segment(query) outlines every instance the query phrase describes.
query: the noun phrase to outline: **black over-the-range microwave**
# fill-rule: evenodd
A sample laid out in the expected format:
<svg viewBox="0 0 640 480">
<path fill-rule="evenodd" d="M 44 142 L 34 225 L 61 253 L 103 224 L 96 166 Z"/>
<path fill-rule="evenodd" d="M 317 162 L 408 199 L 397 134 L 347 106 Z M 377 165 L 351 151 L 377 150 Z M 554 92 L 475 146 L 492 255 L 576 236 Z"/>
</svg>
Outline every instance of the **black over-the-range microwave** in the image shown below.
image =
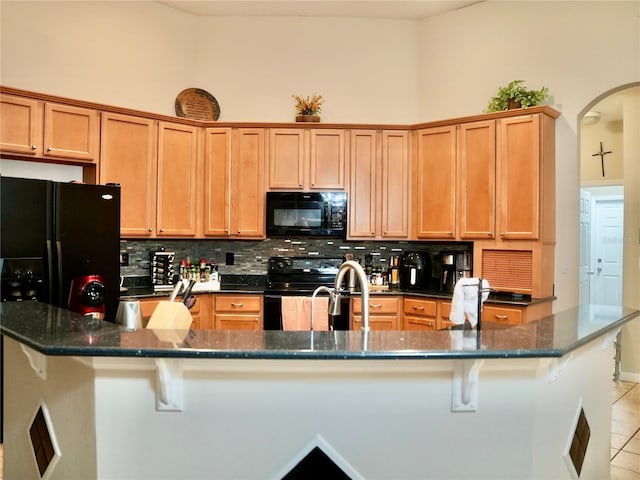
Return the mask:
<svg viewBox="0 0 640 480">
<path fill-rule="evenodd" d="M 343 192 L 267 192 L 267 236 L 319 236 L 344 238 L 346 234 L 347 222 L 347 193 Z"/>
</svg>

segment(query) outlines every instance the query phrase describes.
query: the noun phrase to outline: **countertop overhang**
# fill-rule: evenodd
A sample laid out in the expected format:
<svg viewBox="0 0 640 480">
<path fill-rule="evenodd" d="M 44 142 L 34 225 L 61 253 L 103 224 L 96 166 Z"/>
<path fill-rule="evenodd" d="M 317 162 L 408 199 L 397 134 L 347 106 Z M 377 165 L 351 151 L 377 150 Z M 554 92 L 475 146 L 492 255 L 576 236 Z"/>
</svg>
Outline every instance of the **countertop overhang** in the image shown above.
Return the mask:
<svg viewBox="0 0 640 480">
<path fill-rule="evenodd" d="M 484 322 L 478 337 L 477 331 L 446 330 L 430 332 L 420 331 L 373 331 L 366 333 L 359 331 L 243 331 L 221 330 L 149 330 L 125 331 L 113 323 L 92 319 L 64 309 L 35 301 L 0 303 L 0 332 L 44 355 L 63 356 L 243 359 L 425 359 L 552 358 L 560 357 L 600 337 L 609 338 L 618 333 L 623 324 L 639 316 L 640 311 L 617 306 L 583 305 L 517 326 L 506 326 Z"/>
</svg>

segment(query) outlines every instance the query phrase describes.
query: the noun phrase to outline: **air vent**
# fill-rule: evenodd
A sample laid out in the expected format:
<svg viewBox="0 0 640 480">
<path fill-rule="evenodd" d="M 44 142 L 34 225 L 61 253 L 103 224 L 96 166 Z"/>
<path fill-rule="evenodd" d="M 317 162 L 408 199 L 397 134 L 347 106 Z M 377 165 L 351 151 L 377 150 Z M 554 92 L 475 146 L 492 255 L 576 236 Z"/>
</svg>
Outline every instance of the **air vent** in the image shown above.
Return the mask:
<svg viewBox="0 0 640 480">
<path fill-rule="evenodd" d="M 590 437 L 590 428 L 585 415 L 584 409 L 581 409 L 569 450 L 569 456 L 578 476 L 580 476 Z"/>
<path fill-rule="evenodd" d="M 29 436 L 31 443 L 36 464 L 39 472 L 40 478 L 45 479 L 50 476 L 54 466 L 60 458 L 59 449 L 52 428 L 50 419 L 45 404 L 40 404 L 34 416 L 29 428 Z"/>
<path fill-rule="evenodd" d="M 533 253 L 529 250 L 482 250 L 482 277 L 487 279 L 494 290 L 529 294 L 532 294 L 533 265 Z"/>
</svg>

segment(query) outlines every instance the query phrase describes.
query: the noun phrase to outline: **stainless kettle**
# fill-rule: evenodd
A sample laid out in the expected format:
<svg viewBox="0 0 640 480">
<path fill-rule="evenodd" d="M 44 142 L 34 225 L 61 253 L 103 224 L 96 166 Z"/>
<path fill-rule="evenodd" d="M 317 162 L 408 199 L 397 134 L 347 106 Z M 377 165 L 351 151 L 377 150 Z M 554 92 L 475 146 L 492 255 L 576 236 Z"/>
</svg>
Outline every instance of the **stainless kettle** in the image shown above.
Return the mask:
<svg viewBox="0 0 640 480">
<path fill-rule="evenodd" d="M 116 323 L 120 325 L 123 330 L 134 331 L 142 328 L 142 317 L 141 308 L 139 300 L 121 300 L 119 303 L 116 315 Z"/>
</svg>

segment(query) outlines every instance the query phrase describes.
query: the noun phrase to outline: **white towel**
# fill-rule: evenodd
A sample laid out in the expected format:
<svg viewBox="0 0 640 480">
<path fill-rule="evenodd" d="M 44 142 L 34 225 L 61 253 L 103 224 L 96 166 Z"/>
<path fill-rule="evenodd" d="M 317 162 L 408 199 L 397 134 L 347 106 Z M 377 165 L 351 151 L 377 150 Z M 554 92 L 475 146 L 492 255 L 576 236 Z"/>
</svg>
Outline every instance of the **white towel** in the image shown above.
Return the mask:
<svg viewBox="0 0 640 480">
<path fill-rule="evenodd" d="M 451 322 L 459 325 L 464 324 L 466 317 L 472 326 L 476 326 L 477 322 L 478 304 L 478 292 L 479 278 L 463 278 L 458 280 L 454 288 L 451 309 L 449 318 Z M 487 280 L 483 278 L 482 283 L 482 304 L 488 299 L 490 286 Z"/>
<path fill-rule="evenodd" d="M 283 330 L 310 330 L 311 301 L 311 297 L 293 296 L 282 296 L 282 316 Z M 316 297 L 314 300 L 314 330 L 328 330 L 328 297 Z"/>
</svg>

